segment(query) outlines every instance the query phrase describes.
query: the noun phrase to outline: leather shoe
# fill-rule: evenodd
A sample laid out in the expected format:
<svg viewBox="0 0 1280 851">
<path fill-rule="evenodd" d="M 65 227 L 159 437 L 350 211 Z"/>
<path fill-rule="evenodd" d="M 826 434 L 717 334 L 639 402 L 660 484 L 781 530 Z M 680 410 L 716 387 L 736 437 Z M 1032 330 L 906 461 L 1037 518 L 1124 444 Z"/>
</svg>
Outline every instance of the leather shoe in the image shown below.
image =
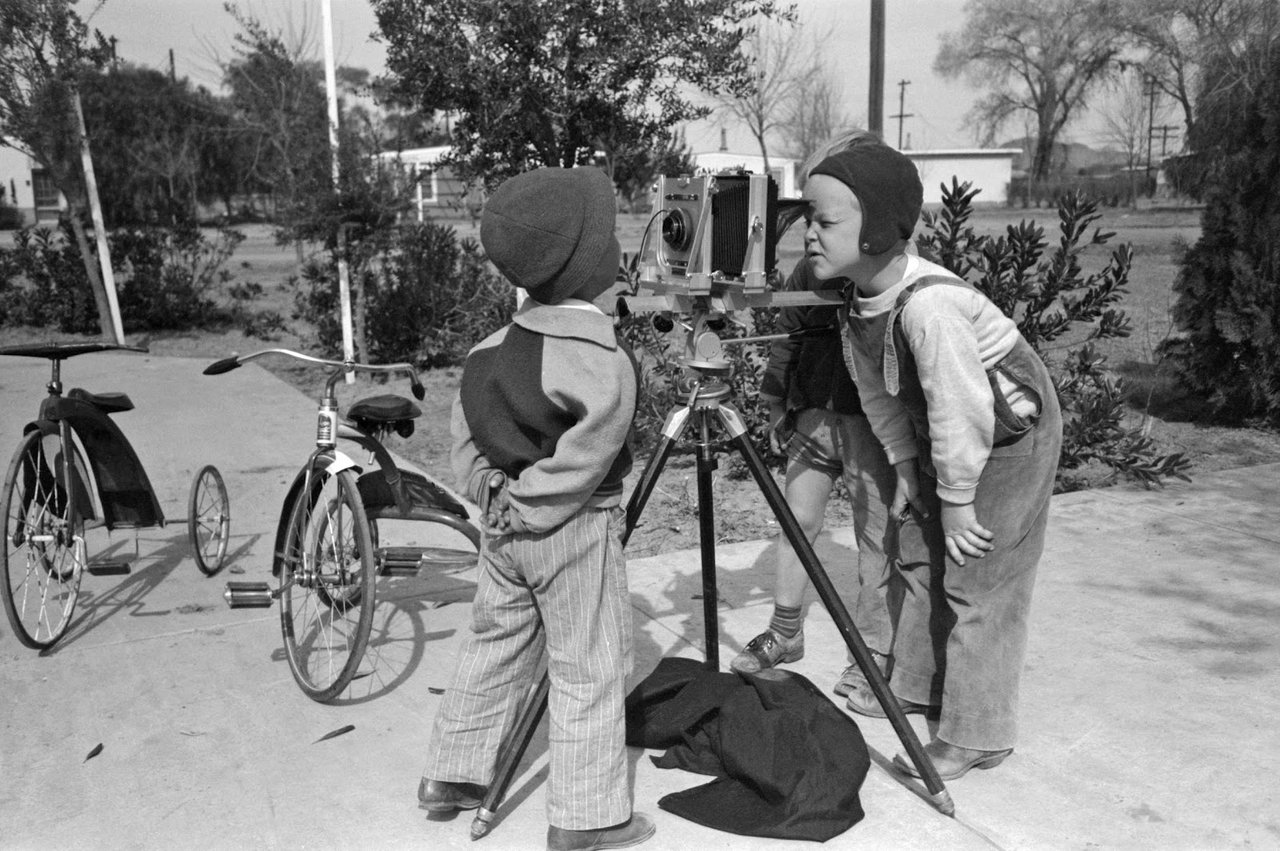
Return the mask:
<svg viewBox="0 0 1280 851">
<path fill-rule="evenodd" d="M 848 692 L 846 702 L 847 708 L 861 715 L 874 718 L 887 718 L 887 715 L 869 684 L 865 680 Z M 896 697 L 903 714 L 926 714 L 936 709 L 930 705 L 911 702 Z"/>
<path fill-rule="evenodd" d="M 476 809 L 480 804 L 486 792 L 486 788 L 478 784 L 432 780 L 424 777 L 421 781 L 418 793 L 420 808 L 433 813 L 444 813 L 460 810 Z"/>
<path fill-rule="evenodd" d="M 923 747 L 932 762 L 941 780 L 946 781 L 958 779 L 973 768 L 986 769 L 994 768 L 1013 752 L 1012 748 L 990 751 L 958 747 L 935 738 Z M 894 757 L 895 766 L 911 776 L 919 779 L 920 775 L 907 755 L 899 754 Z"/>
<path fill-rule="evenodd" d="M 547 836 L 547 851 L 602 851 L 606 849 L 624 848 L 640 844 L 653 836 L 656 829 L 651 819 L 643 813 L 634 813 L 628 821 L 612 827 L 588 830 L 571 830 L 549 825 Z"/>
</svg>

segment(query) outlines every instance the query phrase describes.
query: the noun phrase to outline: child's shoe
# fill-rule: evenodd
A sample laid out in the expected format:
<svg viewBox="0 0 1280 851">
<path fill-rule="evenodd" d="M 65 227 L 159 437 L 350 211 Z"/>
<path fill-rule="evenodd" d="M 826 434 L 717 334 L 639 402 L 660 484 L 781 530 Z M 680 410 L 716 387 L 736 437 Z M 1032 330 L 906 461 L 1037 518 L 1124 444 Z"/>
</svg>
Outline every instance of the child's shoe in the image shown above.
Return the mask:
<svg viewBox="0 0 1280 851">
<path fill-rule="evenodd" d="M 770 629 L 763 632 L 751 640 L 740 654 L 731 661 L 730 667 L 736 671 L 749 674 L 773 667 L 778 664 L 795 662 L 804 657 L 804 638 L 803 631 L 798 632 L 794 638 L 786 638 Z"/>
<path fill-rule="evenodd" d="M 612 827 L 592 830 L 571 830 L 549 825 L 547 836 L 547 851 L 602 851 L 606 849 L 624 848 L 639 844 L 654 836 L 656 828 L 651 819 L 643 813 L 634 813 L 628 821 Z"/>
<path fill-rule="evenodd" d="M 418 792 L 420 808 L 433 813 L 447 813 L 456 810 L 467 810 L 479 807 L 486 792 L 485 787 L 477 784 L 458 782 L 438 781 L 423 777 Z"/>
<path fill-rule="evenodd" d="M 865 676 L 856 663 L 848 666 L 842 674 L 833 688 L 834 693 L 843 697 L 848 695 L 853 691 L 861 689 L 869 691 L 869 685 Z M 870 654 L 887 680 L 891 673 L 891 657 L 870 649 Z"/>
</svg>

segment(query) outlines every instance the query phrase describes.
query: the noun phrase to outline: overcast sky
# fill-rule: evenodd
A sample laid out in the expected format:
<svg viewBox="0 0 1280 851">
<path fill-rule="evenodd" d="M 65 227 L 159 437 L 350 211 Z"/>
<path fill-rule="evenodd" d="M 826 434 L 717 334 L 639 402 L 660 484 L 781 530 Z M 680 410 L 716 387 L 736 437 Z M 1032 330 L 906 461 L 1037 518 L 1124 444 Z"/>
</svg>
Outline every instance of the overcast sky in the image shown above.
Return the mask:
<svg viewBox="0 0 1280 851">
<path fill-rule="evenodd" d="M 975 138 L 962 122 L 978 93 L 962 81 L 942 80 L 931 72 L 940 34 L 961 28 L 964 0 L 890 0 L 886 4 L 886 36 L 884 130 L 887 141 L 897 143 L 900 81 L 906 80 L 903 131 L 904 143 L 915 149 L 973 147 Z M 78 13 L 91 19 L 91 25 L 116 38 L 118 55 L 126 61 L 167 70 L 171 49 L 177 74 L 215 89 L 218 83 L 218 61 L 229 56 L 232 37 L 238 28 L 219 0 L 79 0 Z M 866 123 L 868 100 L 869 0 L 796 0 L 801 17 L 810 31 L 830 33 L 827 42 L 828 59 L 844 84 L 847 115 L 858 123 Z M 370 38 L 377 23 L 367 0 L 331 0 L 336 62 L 383 72 L 384 48 Z M 319 39 L 324 0 L 240 0 L 239 8 L 276 30 L 306 21 Z M 695 152 L 719 147 L 719 128 L 711 121 L 688 129 L 687 140 Z M 729 148 L 739 153 L 756 150 L 749 134 L 729 129 Z M 1069 127 L 1064 139 L 1099 145 L 1099 134 L 1086 127 Z M 1018 128 L 1011 124 L 1001 138 L 1018 136 Z"/>
</svg>

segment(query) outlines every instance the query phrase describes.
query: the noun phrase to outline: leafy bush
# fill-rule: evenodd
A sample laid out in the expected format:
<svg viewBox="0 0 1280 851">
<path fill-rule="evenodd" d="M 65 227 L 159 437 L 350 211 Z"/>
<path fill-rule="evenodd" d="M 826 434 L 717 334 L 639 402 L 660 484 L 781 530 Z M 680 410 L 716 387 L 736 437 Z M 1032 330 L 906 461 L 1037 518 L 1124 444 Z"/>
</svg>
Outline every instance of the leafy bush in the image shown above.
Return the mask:
<svg viewBox="0 0 1280 851">
<path fill-rule="evenodd" d="M 190 224 L 169 228 L 127 228 L 109 234 L 108 240 L 122 320 L 126 331 L 184 329 L 232 318 L 214 302 L 213 294 L 230 276 L 222 267 L 244 236 L 237 231 L 222 229 L 211 240 Z M 65 333 L 98 334 L 98 316 L 82 260 L 68 222 L 62 222 L 56 232 L 46 227 L 22 228 L 15 235 L 15 247 L 0 250 L 0 324 L 54 327 Z"/>
<path fill-rule="evenodd" d="M 1085 250 L 1106 245 L 1114 234 L 1090 229 L 1100 217 L 1097 202 L 1078 194 L 1062 196 L 1058 211 L 1060 238 L 1050 254 L 1043 229 L 1028 220 L 1007 227 L 1004 237 L 978 236 L 967 223 L 972 213 L 972 200 L 978 191 L 953 179 L 950 187 L 943 186 L 942 208 L 936 213 L 924 213 L 925 231 L 919 242 L 920 250 L 976 286 L 1016 322 L 1023 335 L 1049 365 L 1064 413 L 1064 439 L 1057 480 L 1058 491 L 1074 490 L 1086 485 L 1080 470 L 1094 461 L 1150 487 L 1170 477 L 1185 479 L 1189 462 L 1179 453 L 1159 455 L 1140 427 L 1126 427 L 1122 381 L 1109 373 L 1091 341 L 1128 336 L 1131 325 L 1123 311 L 1115 307 L 1125 292 L 1133 253 L 1127 244 L 1115 248 L 1103 269 L 1085 276 L 1080 261 Z M 1049 355 L 1064 348 L 1067 354 L 1057 363 Z"/>
<path fill-rule="evenodd" d="M 361 303 L 369 358 L 375 362 L 409 361 L 425 368 L 460 365 L 471 347 L 510 321 L 515 301 L 514 288 L 490 269 L 478 243 L 469 237 L 459 240 L 451 226 L 427 222 L 392 231 L 389 239 L 378 243 L 376 252 L 351 251 L 350 272 L 354 299 Z M 292 282 L 295 292 L 295 316 L 314 325 L 317 345 L 329 353 L 340 353 L 338 255 L 333 251 L 306 261 L 300 278 Z"/>
<path fill-rule="evenodd" d="M 0 250 L 0 324 L 51 327 L 65 333 L 96 333 L 98 329 L 97 309 L 90 290 L 86 273 L 68 223 L 64 221 L 57 232 L 47 227 L 20 228 L 15 234 L 13 248 Z"/>
<path fill-rule="evenodd" d="M 223 266 L 245 236 L 239 231 L 220 228 L 212 240 L 208 239 L 192 223 L 181 223 L 172 227 L 122 228 L 111 233 L 108 240 L 116 273 L 121 314 L 127 331 L 180 329 L 200 326 L 218 318 L 219 308 L 213 296 L 219 286 L 225 287 L 231 275 Z"/>
</svg>

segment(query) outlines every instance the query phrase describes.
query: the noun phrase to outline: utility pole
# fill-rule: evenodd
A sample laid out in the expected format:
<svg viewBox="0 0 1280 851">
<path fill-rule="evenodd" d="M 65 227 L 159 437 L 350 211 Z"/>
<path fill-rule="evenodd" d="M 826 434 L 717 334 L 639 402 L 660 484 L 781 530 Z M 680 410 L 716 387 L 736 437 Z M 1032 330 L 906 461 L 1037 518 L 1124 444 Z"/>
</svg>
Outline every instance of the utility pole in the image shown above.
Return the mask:
<svg viewBox="0 0 1280 851">
<path fill-rule="evenodd" d="M 1154 129 L 1161 131 L 1162 137 L 1161 159 L 1163 160 L 1166 155 L 1169 131 L 1178 129 L 1176 125 L 1162 124 Z"/>
<path fill-rule="evenodd" d="M 176 82 L 176 73 L 174 53 L 173 49 L 171 47 L 168 51 L 169 65 L 169 75 L 172 82 Z"/>
<path fill-rule="evenodd" d="M 885 0 L 871 0 L 870 29 L 871 27 L 868 121 L 868 129 L 883 138 L 884 53 L 885 33 Z"/>
<path fill-rule="evenodd" d="M 913 117 L 913 114 L 907 114 L 904 112 L 905 92 L 905 87 L 910 85 L 911 81 L 903 79 L 899 81 L 900 95 L 899 113 L 890 117 L 898 119 L 898 149 L 903 151 L 903 120 L 907 117 Z"/>
<path fill-rule="evenodd" d="M 1145 175 L 1146 182 L 1149 184 L 1152 164 L 1152 152 L 1154 133 L 1154 118 L 1156 91 L 1156 80 L 1154 76 L 1148 75 L 1147 80 L 1149 87 L 1149 120 L 1147 152 Z"/>
</svg>

